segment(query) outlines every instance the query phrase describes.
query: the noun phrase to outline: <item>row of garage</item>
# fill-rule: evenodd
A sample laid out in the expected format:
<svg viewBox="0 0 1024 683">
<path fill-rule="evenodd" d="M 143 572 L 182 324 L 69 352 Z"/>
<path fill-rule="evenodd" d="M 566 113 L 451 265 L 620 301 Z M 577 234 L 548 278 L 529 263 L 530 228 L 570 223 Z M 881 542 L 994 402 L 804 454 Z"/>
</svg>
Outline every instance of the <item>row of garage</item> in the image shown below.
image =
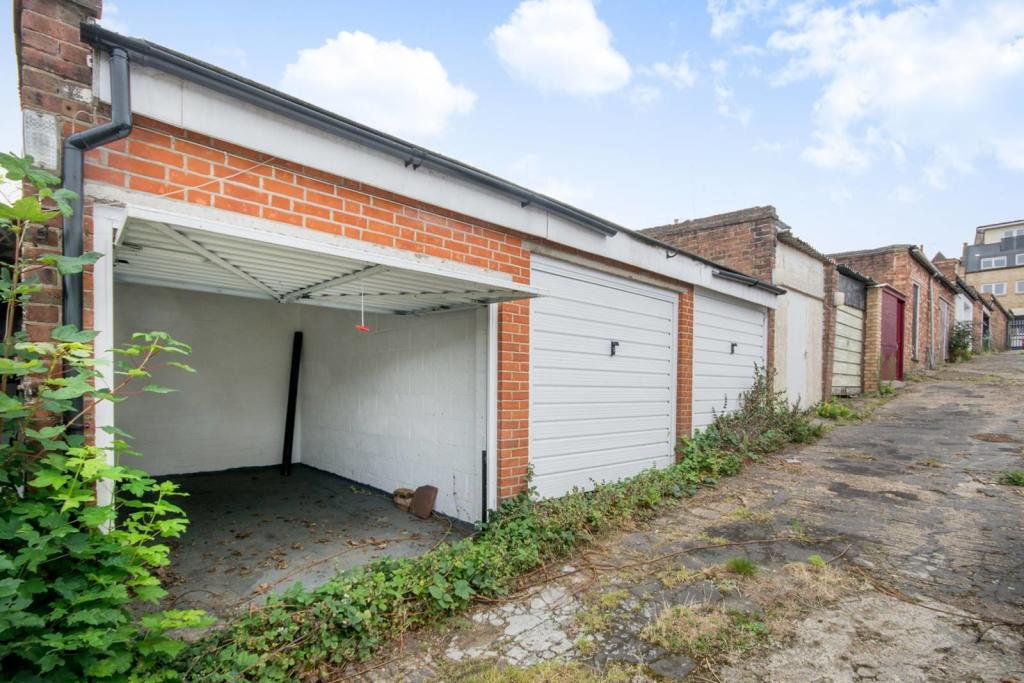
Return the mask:
<svg viewBox="0 0 1024 683">
<path fill-rule="evenodd" d="M 127 222 L 115 247 L 116 261 L 112 268 L 115 338 L 125 340 L 138 329 L 161 329 L 193 344 L 194 377 L 163 370 L 157 378 L 181 389 L 171 396 L 146 396 L 117 408 L 116 424 L 133 435 L 151 473 L 167 475 L 278 465 L 282 457 L 292 344 L 296 331 L 303 334 L 292 460 L 382 491 L 428 484 L 438 486 L 437 510 L 456 519 L 474 521 L 497 502 L 495 476 L 501 466 L 494 454 L 494 425 L 497 302 L 462 306 L 449 303 L 405 311 L 380 306 L 389 282 L 366 277 L 319 290 L 319 295 L 284 304 L 259 295 L 262 284 L 279 293 L 331 278 L 322 259 L 312 273 L 301 252 L 243 237 L 139 220 Z M 692 429 L 708 425 L 715 413 L 735 406 L 765 358 L 765 308 L 705 290 L 671 289 L 537 253 L 531 258 L 531 285 L 517 292 L 489 290 L 495 300 L 529 296 L 529 460 L 538 494 L 548 497 L 674 463 L 678 424 L 679 296 L 692 296 Z M 260 285 L 227 270 L 194 268 L 196 252 L 239 265 Z M 296 263 L 307 279 L 291 277 L 280 268 L 264 272 L 244 259 Z M 415 280 L 422 289 L 426 281 L 412 273 L 396 276 L 405 297 Z M 437 304 L 422 290 L 416 301 Z M 350 291 L 361 311 L 344 299 Z"/>
</svg>

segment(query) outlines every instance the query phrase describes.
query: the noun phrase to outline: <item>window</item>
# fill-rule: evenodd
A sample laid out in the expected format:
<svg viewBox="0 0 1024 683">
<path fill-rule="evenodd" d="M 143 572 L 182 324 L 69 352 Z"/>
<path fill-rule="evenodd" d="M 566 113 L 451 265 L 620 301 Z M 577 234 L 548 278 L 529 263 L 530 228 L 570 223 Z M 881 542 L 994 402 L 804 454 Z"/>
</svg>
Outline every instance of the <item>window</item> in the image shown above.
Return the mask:
<svg viewBox="0 0 1024 683">
<path fill-rule="evenodd" d="M 1024 253 L 1020 253 L 1015 256 L 1015 265 L 1024 265 Z"/>
<path fill-rule="evenodd" d="M 1024 228 L 1020 228 L 1016 229 L 1005 230 L 1002 234 L 1003 239 L 1004 238 L 1020 236 L 1024 236 Z"/>
<path fill-rule="evenodd" d="M 986 283 L 982 285 L 981 291 L 984 293 L 989 293 L 998 296 L 1006 294 L 1006 282 L 999 282 L 997 283 Z"/>
<path fill-rule="evenodd" d="M 1017 294 L 1024 294 L 1024 280 L 1019 280 L 1017 281 L 1016 282 L 1016 286 L 1015 290 Z"/>
<path fill-rule="evenodd" d="M 911 357 L 916 360 L 918 356 L 918 337 L 919 315 L 920 287 L 916 282 L 912 286 L 912 318 L 911 341 Z"/>
<path fill-rule="evenodd" d="M 1003 267 L 1007 266 L 1007 260 L 1006 256 L 1001 256 L 997 257 L 981 258 L 981 269 L 987 269 Z"/>
</svg>

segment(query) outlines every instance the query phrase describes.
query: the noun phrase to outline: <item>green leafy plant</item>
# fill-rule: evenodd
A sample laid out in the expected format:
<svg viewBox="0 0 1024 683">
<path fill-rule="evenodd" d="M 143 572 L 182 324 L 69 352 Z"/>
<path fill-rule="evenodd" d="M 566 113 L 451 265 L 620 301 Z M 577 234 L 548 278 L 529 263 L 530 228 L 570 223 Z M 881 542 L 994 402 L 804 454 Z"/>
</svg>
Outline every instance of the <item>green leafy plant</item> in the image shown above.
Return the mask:
<svg viewBox="0 0 1024 683">
<path fill-rule="evenodd" d="M 999 479 L 999 484 L 1014 486 L 1024 486 L 1024 470 L 1007 470 L 1002 473 Z"/>
<path fill-rule="evenodd" d="M 823 568 L 827 566 L 826 562 L 820 555 L 816 554 L 812 554 L 807 558 L 807 563 L 813 567 L 818 568 Z"/>
<path fill-rule="evenodd" d="M 831 400 L 820 403 L 816 409 L 816 413 L 820 418 L 836 420 L 856 419 L 857 413 L 833 397 Z"/>
<path fill-rule="evenodd" d="M 76 258 L 57 255 L 26 256 L 30 232 L 40 224 L 69 213 L 70 192 L 56 188 L 59 179 L 32 167 L 30 157 L 0 156 L 8 180 L 22 180 L 32 192 L 14 202 L 0 203 L 0 224 L 7 256 L 0 269 L 0 298 L 4 304 L 3 343 L 0 364 L 0 669 L 7 680 L 79 681 L 164 678 L 171 660 L 185 647 L 167 632 L 204 623 L 200 612 L 143 610 L 140 605 L 156 602 L 165 594 L 152 570 L 168 563 L 168 547 L 159 540 L 180 535 L 186 526 L 185 515 L 170 501 L 181 492 L 170 482 L 158 482 L 141 471 L 118 464 L 121 456 L 135 455 L 122 432 L 111 426 L 103 427 L 114 436 L 110 449 L 95 445 L 82 430 L 99 401 L 122 401 L 130 384 L 147 381 L 159 356 L 187 354 L 189 347 L 160 332 L 141 334 L 115 351 L 118 362 L 109 386 L 94 357 L 92 342 L 97 333 L 62 325 L 45 340 L 31 339 L 15 327 L 19 312 L 41 288 L 41 274 L 52 268 L 62 275 L 79 273 L 101 256 L 92 252 Z M 149 382 L 141 390 L 163 394 L 170 390 Z M 190 367 L 174 360 L 166 364 L 190 371 Z"/>
<path fill-rule="evenodd" d="M 967 320 L 955 323 L 951 329 L 948 341 L 948 346 L 950 357 L 955 361 L 965 361 L 971 358 L 972 352 L 973 324 Z"/>
<path fill-rule="evenodd" d="M 759 566 L 752 560 L 743 556 L 738 556 L 729 559 L 724 563 L 726 568 L 731 572 L 740 576 L 749 577 L 756 575 L 759 570 Z"/>
</svg>

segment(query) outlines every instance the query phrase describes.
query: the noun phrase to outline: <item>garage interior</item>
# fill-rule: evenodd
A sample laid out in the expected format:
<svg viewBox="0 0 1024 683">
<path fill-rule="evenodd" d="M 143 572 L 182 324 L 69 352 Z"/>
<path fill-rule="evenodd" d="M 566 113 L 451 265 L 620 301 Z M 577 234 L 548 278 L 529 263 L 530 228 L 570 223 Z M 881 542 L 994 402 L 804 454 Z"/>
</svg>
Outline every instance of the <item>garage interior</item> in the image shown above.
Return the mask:
<svg viewBox="0 0 1024 683">
<path fill-rule="evenodd" d="M 191 375 L 169 367 L 155 368 L 153 381 L 179 390 L 166 396 L 143 393 L 116 407 L 115 424 L 133 436 L 133 446 L 145 456 L 136 467 L 177 481 L 189 496 L 178 502 L 189 515 L 190 527 L 173 550 L 167 580 L 175 606 L 227 611 L 299 581 L 308 586 L 323 582 L 338 570 L 358 566 L 383 555 L 408 556 L 422 553 L 481 517 L 487 491 L 489 304 L 530 296 L 533 292 L 502 281 L 475 281 L 434 269 L 414 270 L 165 223 L 130 219 L 116 237 L 113 298 L 115 340 L 123 343 L 136 331 L 161 330 L 192 346 Z M 397 508 L 389 495 L 396 487 L 437 486 L 436 516 L 422 521 Z M 289 477 L 281 474 L 295 333 L 302 332 Z"/>
</svg>

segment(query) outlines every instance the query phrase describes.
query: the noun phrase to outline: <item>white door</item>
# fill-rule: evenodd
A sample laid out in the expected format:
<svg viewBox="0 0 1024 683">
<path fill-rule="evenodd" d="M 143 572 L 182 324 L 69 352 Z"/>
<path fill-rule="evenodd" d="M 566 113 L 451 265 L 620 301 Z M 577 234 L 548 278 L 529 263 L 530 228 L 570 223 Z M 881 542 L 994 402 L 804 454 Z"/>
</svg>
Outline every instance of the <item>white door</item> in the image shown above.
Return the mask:
<svg viewBox="0 0 1024 683">
<path fill-rule="evenodd" d="M 711 423 L 715 414 L 733 410 L 738 406 L 740 395 L 752 386 L 756 365 L 764 367 L 766 348 L 766 317 L 765 308 L 698 289 L 694 296 L 693 359 L 693 427 L 698 430 Z"/>
<path fill-rule="evenodd" d="M 780 299 L 775 319 L 777 387 L 785 392 L 788 400 L 806 407 L 814 405 L 821 400 L 822 370 L 823 313 L 821 300 L 790 289 Z"/>
<path fill-rule="evenodd" d="M 666 466 L 674 462 L 676 365 L 678 294 L 569 263 L 533 255 L 531 284 L 541 290 L 541 297 L 531 300 L 530 439 L 530 460 L 534 473 L 534 485 L 542 496 L 558 496 L 576 487 L 591 488 L 595 482 L 619 480 L 648 468 Z"/>
</svg>

